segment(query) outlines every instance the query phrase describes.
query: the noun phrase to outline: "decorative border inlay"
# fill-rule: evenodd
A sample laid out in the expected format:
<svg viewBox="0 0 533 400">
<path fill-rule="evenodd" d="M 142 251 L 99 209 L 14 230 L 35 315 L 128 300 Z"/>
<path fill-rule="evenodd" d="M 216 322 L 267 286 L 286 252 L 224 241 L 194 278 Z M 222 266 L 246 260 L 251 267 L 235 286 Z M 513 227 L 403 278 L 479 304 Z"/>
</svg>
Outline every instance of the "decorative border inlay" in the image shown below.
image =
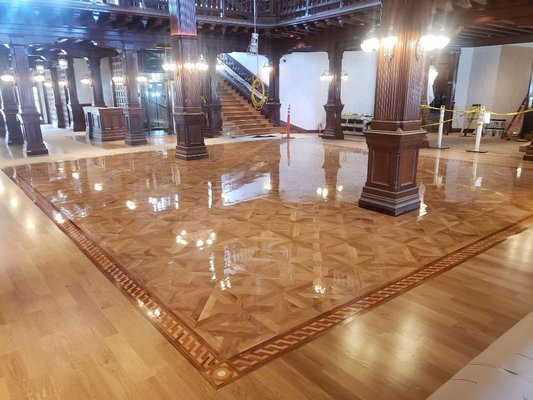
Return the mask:
<svg viewBox="0 0 533 400">
<path fill-rule="evenodd" d="M 428 264 L 409 274 L 392 282 L 386 284 L 370 293 L 329 311 L 283 334 L 277 336 L 226 360 L 221 359 L 215 350 L 182 320 L 169 310 L 150 291 L 145 288 L 116 260 L 104 250 L 87 234 L 73 222 L 64 217 L 46 197 L 36 190 L 24 179 L 17 176 L 14 168 L 5 168 L 4 173 L 25 192 L 28 197 L 63 231 L 114 285 L 118 287 L 127 298 L 140 309 L 149 320 L 177 350 L 187 358 L 216 389 L 228 384 L 279 356 L 303 345 L 316 338 L 331 328 L 355 316 L 363 313 L 405 292 L 485 251 L 508 238 L 525 230 L 527 224 L 533 222 L 533 214 L 527 217 Z"/>
</svg>

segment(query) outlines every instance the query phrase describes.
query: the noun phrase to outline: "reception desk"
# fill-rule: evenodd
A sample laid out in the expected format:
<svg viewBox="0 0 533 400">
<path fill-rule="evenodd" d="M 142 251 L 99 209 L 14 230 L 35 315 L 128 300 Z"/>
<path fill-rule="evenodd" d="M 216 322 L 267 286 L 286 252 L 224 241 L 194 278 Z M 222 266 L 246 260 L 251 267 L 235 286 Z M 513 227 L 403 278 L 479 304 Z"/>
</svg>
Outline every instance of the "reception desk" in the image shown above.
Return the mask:
<svg viewBox="0 0 533 400">
<path fill-rule="evenodd" d="M 126 121 L 124 113 L 122 108 L 114 107 L 101 107 L 88 106 L 83 107 L 86 125 L 86 134 L 87 138 L 103 142 L 117 140 L 124 140 L 127 132 Z"/>
</svg>

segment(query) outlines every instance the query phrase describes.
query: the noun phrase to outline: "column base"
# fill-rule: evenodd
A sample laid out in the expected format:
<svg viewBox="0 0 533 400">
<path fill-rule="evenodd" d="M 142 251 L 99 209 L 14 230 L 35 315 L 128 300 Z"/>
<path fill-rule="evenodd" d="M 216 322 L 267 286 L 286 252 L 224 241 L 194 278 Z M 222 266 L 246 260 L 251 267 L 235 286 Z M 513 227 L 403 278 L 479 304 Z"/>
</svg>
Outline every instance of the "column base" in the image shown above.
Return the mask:
<svg viewBox="0 0 533 400">
<path fill-rule="evenodd" d="M 7 131 L 5 140 L 8 145 L 13 145 L 24 144 L 24 139 L 21 127 L 20 122 L 17 117 L 17 113 L 16 111 L 8 113 L 4 111 L 4 117 L 6 125 Z"/>
<path fill-rule="evenodd" d="M 265 108 L 267 112 L 269 122 L 273 124 L 275 126 L 280 126 L 280 113 L 281 103 L 278 101 L 269 101 L 265 104 Z"/>
<path fill-rule="evenodd" d="M 420 205 L 419 192 L 416 181 L 416 177 L 419 149 L 426 134 L 424 130 L 410 131 L 386 131 L 370 130 L 365 132 L 365 136 L 369 150 L 367 179 L 358 205 L 363 208 L 389 215 L 396 216 L 418 209 Z"/>
<path fill-rule="evenodd" d="M 23 151 L 28 156 L 48 154 L 48 150 L 43 142 L 42 133 L 40 125 L 40 114 L 36 112 L 23 112 L 18 115 L 21 122 L 23 134 L 25 141 Z"/>
<path fill-rule="evenodd" d="M 174 119 L 177 132 L 177 142 L 175 157 L 184 160 L 194 160 L 208 158 L 209 156 L 207 149 L 204 142 L 204 134 L 205 114 L 201 112 L 184 112 L 182 113 L 174 113 Z"/>
<path fill-rule="evenodd" d="M 124 108 L 124 114 L 126 119 L 126 123 L 127 131 L 125 138 L 125 143 L 132 146 L 139 145 L 144 145 L 148 143 L 144 133 L 143 118 L 143 108 Z"/>
<path fill-rule="evenodd" d="M 83 109 L 81 105 L 73 106 L 69 105 L 70 110 L 72 118 L 72 121 L 70 125 L 70 129 L 71 129 L 75 132 L 82 131 L 86 131 L 85 117 Z"/>
<path fill-rule="evenodd" d="M 396 198 L 390 198 L 392 192 L 376 190 L 372 191 L 365 187 L 361 195 L 358 205 L 362 208 L 388 215 L 397 216 L 416 210 L 420 207 L 420 201 L 418 188 L 414 190 L 403 193 L 402 192 L 394 193 Z"/>
<path fill-rule="evenodd" d="M 340 103 L 324 104 L 324 108 L 326 112 L 326 126 L 321 136 L 323 139 L 336 140 L 344 140 L 344 135 L 341 123 L 341 115 L 344 105 Z"/>
</svg>

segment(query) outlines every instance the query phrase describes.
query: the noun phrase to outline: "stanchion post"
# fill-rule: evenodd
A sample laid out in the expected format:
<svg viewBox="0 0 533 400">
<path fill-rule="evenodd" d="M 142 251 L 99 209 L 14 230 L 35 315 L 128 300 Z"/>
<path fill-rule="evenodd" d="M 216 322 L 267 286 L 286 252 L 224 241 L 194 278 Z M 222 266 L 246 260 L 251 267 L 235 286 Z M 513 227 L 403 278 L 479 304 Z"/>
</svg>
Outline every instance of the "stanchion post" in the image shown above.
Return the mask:
<svg viewBox="0 0 533 400">
<path fill-rule="evenodd" d="M 437 141 L 437 148 L 440 149 L 442 148 L 442 141 L 444 124 L 445 112 L 445 106 L 441 104 L 440 110 L 439 123 Z"/>
<path fill-rule="evenodd" d="M 290 103 L 288 107 L 287 124 L 287 139 L 290 139 L 291 137 L 291 106 Z"/>
<path fill-rule="evenodd" d="M 478 152 L 480 151 L 480 145 L 483 128 L 484 121 L 485 107 L 481 105 L 480 110 L 478 117 L 476 133 L 475 147 L 473 151 Z"/>
</svg>

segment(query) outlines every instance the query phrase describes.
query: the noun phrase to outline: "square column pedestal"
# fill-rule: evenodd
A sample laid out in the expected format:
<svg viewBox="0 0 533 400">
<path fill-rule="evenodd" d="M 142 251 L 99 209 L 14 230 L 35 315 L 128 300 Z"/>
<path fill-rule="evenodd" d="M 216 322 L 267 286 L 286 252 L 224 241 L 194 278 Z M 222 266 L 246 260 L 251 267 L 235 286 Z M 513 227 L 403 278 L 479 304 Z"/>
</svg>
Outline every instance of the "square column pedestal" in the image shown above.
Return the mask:
<svg viewBox="0 0 533 400">
<path fill-rule="evenodd" d="M 416 183 L 416 178 L 419 150 L 426 134 L 425 130 L 420 130 L 404 132 L 396 132 L 373 130 L 367 130 L 365 135 L 369 151 L 369 156 L 367 180 L 359 202 L 360 207 L 390 215 L 397 216 L 416 209 L 420 206 L 419 190 Z"/>
<path fill-rule="evenodd" d="M 188 113 L 178 113 L 174 112 L 174 118 L 178 139 L 175 155 L 178 159 L 189 160 L 203 159 L 209 157 L 204 141 L 203 136 L 205 121 L 205 116 L 202 112 L 196 113 L 186 112 Z"/>
</svg>

